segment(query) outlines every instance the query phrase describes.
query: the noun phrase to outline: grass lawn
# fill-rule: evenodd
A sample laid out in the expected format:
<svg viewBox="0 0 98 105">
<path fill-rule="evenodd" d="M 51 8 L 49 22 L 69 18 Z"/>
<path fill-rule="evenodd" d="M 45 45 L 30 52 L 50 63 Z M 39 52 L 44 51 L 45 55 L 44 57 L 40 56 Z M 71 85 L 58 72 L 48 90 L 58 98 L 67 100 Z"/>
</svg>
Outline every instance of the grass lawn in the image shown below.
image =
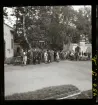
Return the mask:
<svg viewBox="0 0 98 105">
<path fill-rule="evenodd" d="M 38 100 L 51 99 L 55 99 L 61 97 L 63 97 L 73 94 L 80 92 L 80 90 L 76 87 L 72 85 L 62 85 L 60 86 L 56 86 L 48 87 L 38 90 L 30 92 L 15 94 L 14 94 L 10 96 L 6 96 L 5 99 L 6 100 Z"/>
<path fill-rule="evenodd" d="M 79 93 L 80 91 L 78 88 L 72 85 L 62 85 L 60 86 L 56 86 L 48 87 L 38 90 L 30 92 L 15 94 L 14 94 L 10 96 L 6 96 L 5 99 L 6 100 L 44 100 L 55 99 L 65 97 L 69 95 L 76 94 L 74 93 Z M 76 96 L 72 96 L 72 97 L 66 99 L 86 99 L 90 98 L 91 100 L 92 96 L 92 90 L 87 90 L 89 91 L 84 91 L 80 94 Z"/>
<path fill-rule="evenodd" d="M 84 91 L 80 94 L 69 98 L 67 99 L 92 99 L 93 98 L 92 94 L 92 90 L 86 90 L 88 91 Z"/>
</svg>

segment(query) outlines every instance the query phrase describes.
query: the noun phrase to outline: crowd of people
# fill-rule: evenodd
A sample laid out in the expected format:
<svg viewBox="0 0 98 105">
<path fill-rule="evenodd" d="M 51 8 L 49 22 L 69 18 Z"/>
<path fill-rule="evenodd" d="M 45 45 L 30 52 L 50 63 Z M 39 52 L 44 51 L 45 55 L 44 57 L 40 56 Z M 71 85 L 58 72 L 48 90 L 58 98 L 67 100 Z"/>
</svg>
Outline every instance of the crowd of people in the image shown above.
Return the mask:
<svg viewBox="0 0 98 105">
<path fill-rule="evenodd" d="M 22 58 L 20 61 L 21 63 L 25 65 L 29 64 L 33 64 L 31 63 L 36 64 L 40 64 L 42 62 L 46 63 L 50 63 L 54 61 L 55 61 L 59 62 L 60 58 L 59 51 L 54 50 L 56 51 L 51 50 L 47 50 L 43 51 L 42 50 L 40 51 L 36 51 L 36 48 L 35 50 L 31 52 L 30 50 L 26 51 L 28 50 L 22 52 L 21 54 L 21 58 Z M 19 61 L 18 59 L 17 61 Z"/>
<path fill-rule="evenodd" d="M 43 50 L 45 51 L 42 50 L 38 51 L 35 49 L 34 51 L 28 50 L 29 51 L 25 50 L 23 51 L 21 55 L 21 59 L 22 57 L 21 62 L 21 63 L 25 65 L 30 64 L 40 64 L 42 62 L 47 63 L 45 64 L 50 63 L 55 61 L 58 62 L 61 60 L 69 59 L 72 60 L 79 60 L 85 56 L 87 56 L 87 59 L 90 60 L 90 58 L 91 54 L 89 53 L 88 53 L 84 52 L 86 53 L 80 52 L 80 48 L 78 47 L 76 47 L 75 51 L 71 50 L 73 51 L 69 51 L 63 52 L 65 51 L 50 50 Z"/>
</svg>

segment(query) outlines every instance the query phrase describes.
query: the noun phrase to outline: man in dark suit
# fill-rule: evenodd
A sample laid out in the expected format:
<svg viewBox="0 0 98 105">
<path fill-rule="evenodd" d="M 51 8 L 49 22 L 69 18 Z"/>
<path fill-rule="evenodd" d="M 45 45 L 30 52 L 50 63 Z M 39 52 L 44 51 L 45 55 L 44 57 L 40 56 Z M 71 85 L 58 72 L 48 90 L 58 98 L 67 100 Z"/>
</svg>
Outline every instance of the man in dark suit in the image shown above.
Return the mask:
<svg viewBox="0 0 98 105">
<path fill-rule="evenodd" d="M 33 54 L 33 64 L 36 64 L 36 51 L 34 51 Z"/>
<path fill-rule="evenodd" d="M 51 59 L 50 52 L 51 51 L 47 50 L 48 56 L 48 63 L 50 63 Z"/>
<path fill-rule="evenodd" d="M 30 64 L 31 55 L 30 57 L 30 51 L 28 51 L 27 54 L 27 64 Z"/>
<path fill-rule="evenodd" d="M 56 61 L 56 50 L 54 50 L 54 61 Z"/>
<path fill-rule="evenodd" d="M 75 57 L 77 61 L 79 58 L 80 47 L 78 45 L 75 49 Z"/>
<path fill-rule="evenodd" d="M 38 51 L 38 57 L 37 55 L 38 64 L 40 64 L 41 60 L 41 53 L 42 52 Z"/>
</svg>

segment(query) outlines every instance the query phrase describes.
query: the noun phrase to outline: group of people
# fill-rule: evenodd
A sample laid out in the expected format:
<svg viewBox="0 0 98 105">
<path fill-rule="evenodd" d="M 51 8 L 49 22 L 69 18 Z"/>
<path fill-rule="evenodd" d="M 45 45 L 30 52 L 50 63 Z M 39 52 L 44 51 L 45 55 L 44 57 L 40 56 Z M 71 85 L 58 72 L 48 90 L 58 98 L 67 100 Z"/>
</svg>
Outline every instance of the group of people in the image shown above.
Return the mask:
<svg viewBox="0 0 98 105">
<path fill-rule="evenodd" d="M 76 60 L 76 61 L 79 60 L 90 60 L 91 58 L 91 52 L 86 51 L 86 52 L 81 51 L 80 47 L 78 45 L 75 49 L 75 52 L 74 50 L 70 51 L 66 54 L 67 56 L 66 57 L 67 59 Z"/>
<path fill-rule="evenodd" d="M 59 56 L 59 52 L 58 51 L 48 50 L 42 51 L 38 51 L 34 50 L 31 55 L 31 51 L 30 50 L 28 51 L 23 51 L 22 58 L 22 64 L 26 65 L 29 64 L 33 63 L 34 64 L 38 64 L 36 63 L 40 64 L 41 62 L 48 63 L 55 61 L 59 62 L 60 57 Z"/>
<path fill-rule="evenodd" d="M 21 58 L 22 58 L 21 62 L 22 60 L 22 64 L 26 65 L 29 64 L 40 64 L 41 62 L 48 63 L 55 61 L 58 62 L 61 60 L 69 59 L 72 60 L 76 60 L 76 61 L 81 59 L 79 58 L 83 58 L 83 56 L 88 56 L 88 60 L 90 60 L 91 53 L 87 52 L 89 53 L 86 53 L 80 52 L 80 49 L 78 45 L 75 49 L 75 51 L 66 51 L 66 52 L 54 50 L 39 50 L 41 51 L 36 50 L 36 49 L 32 51 L 30 50 L 26 50 L 22 51 Z"/>
</svg>

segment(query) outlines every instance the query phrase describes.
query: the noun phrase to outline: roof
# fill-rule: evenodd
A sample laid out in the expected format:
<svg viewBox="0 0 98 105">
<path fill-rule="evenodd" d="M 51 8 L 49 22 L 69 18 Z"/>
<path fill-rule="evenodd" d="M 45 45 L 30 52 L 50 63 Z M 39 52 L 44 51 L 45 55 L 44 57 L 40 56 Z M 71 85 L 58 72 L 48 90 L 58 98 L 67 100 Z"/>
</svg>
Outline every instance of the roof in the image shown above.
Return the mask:
<svg viewBox="0 0 98 105">
<path fill-rule="evenodd" d="M 14 30 L 14 28 L 5 23 L 4 24 L 6 25 Z"/>
</svg>

